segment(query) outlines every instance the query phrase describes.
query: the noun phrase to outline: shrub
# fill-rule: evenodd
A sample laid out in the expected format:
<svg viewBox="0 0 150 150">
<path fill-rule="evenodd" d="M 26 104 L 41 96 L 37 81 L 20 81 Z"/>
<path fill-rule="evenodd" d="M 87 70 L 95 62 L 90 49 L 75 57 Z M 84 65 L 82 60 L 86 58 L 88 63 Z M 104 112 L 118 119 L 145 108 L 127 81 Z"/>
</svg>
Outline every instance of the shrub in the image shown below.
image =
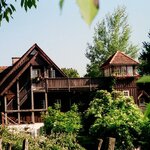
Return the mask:
<svg viewBox="0 0 150 150">
<path fill-rule="evenodd" d="M 130 149 L 131 149 L 137 146 L 138 146 L 139 143 L 138 143 L 141 132 L 141 127 L 143 124 L 144 117 L 141 111 L 135 103 L 134 105 L 134 101 L 131 97 L 127 97 L 123 96 L 121 92 L 113 91 L 112 93 L 102 90 L 99 91 L 97 91 L 95 98 L 91 102 L 87 111 L 86 112 L 86 117 L 94 118 L 93 121 L 90 126 L 89 131 L 90 134 L 99 138 L 113 137 L 116 138 L 116 148 L 120 150 L 125 149 L 123 148 Z"/>
<path fill-rule="evenodd" d="M 81 117 L 79 113 L 76 111 L 78 110 L 76 105 L 74 105 L 72 106 L 70 111 L 66 112 L 62 112 L 61 113 L 59 104 L 55 104 L 54 107 L 49 107 L 48 109 L 48 113 L 44 115 L 43 114 L 44 126 L 46 133 L 47 134 L 49 134 L 53 132 L 54 133 L 77 133 L 80 129 L 82 127 L 81 122 Z"/>
</svg>

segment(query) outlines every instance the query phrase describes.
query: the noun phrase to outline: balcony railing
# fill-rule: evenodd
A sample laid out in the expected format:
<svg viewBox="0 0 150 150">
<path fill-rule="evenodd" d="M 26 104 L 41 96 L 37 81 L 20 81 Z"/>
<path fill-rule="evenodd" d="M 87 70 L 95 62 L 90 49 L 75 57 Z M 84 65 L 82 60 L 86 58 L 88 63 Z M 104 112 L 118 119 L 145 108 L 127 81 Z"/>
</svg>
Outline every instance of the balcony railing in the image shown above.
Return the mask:
<svg viewBox="0 0 150 150">
<path fill-rule="evenodd" d="M 85 89 L 87 88 L 91 90 L 99 87 L 99 79 L 97 78 L 45 78 L 45 79 L 35 82 L 32 84 L 33 90 L 61 90 L 65 89 L 69 90 L 74 89 Z"/>
</svg>

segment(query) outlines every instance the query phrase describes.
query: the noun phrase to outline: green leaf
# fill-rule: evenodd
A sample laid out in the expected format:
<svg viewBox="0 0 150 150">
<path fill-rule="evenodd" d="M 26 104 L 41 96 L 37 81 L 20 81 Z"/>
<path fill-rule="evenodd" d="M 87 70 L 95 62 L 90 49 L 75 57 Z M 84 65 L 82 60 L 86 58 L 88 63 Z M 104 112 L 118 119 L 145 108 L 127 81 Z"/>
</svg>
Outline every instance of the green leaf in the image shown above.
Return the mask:
<svg viewBox="0 0 150 150">
<path fill-rule="evenodd" d="M 86 23 L 90 25 L 97 14 L 99 9 L 99 0 L 76 0 L 78 5 L 80 9 L 81 14 Z"/>
<path fill-rule="evenodd" d="M 24 4 L 24 0 L 21 0 L 21 6 L 22 8 Z"/>
<path fill-rule="evenodd" d="M 62 10 L 64 2 L 64 0 L 60 0 L 59 2 L 59 6 L 61 10 Z"/>
<path fill-rule="evenodd" d="M 11 9 L 14 11 L 16 11 L 15 7 L 11 4 L 10 5 Z"/>
<path fill-rule="evenodd" d="M 6 2 L 3 0 L 1 0 L 1 3 L 4 8 L 7 6 Z"/>
</svg>

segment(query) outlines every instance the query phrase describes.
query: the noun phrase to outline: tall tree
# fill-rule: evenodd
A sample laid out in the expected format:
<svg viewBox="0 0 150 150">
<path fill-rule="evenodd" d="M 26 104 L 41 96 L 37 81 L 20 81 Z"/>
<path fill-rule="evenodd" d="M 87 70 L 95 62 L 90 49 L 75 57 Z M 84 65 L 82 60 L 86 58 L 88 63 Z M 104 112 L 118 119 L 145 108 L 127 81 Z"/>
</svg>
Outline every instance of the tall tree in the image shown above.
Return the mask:
<svg viewBox="0 0 150 150">
<path fill-rule="evenodd" d="M 127 16 L 125 7 L 119 7 L 111 14 L 107 14 L 103 20 L 97 24 L 97 28 L 96 26 L 95 31 L 93 38 L 93 44 L 88 44 L 86 51 L 86 57 L 90 60 L 90 64 L 87 65 L 87 76 L 89 76 L 96 77 L 101 75 L 100 68 L 101 65 L 107 60 L 110 55 L 114 54 L 117 50 L 122 51 L 134 58 L 136 57 L 138 49 L 138 47 L 130 42 L 131 30 L 131 29 L 128 23 L 128 14 Z"/>
<path fill-rule="evenodd" d="M 143 48 L 142 53 L 141 51 L 139 58 L 140 64 L 139 71 L 140 69 L 140 74 L 143 74 L 141 75 L 146 74 L 144 75 L 150 74 L 150 42 L 143 42 Z M 149 31 L 148 36 L 150 39 L 150 33 Z"/>
</svg>

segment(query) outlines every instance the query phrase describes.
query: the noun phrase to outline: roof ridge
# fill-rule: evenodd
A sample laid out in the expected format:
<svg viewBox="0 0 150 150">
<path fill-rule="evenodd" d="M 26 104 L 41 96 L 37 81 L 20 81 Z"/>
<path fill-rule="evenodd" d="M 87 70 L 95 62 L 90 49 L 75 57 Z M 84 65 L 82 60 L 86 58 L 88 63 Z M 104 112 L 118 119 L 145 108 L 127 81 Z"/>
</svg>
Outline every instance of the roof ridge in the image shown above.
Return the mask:
<svg viewBox="0 0 150 150">
<path fill-rule="evenodd" d="M 113 60 L 114 60 L 116 56 L 119 52 L 120 51 L 116 51 L 114 54 L 114 55 L 110 61 L 109 64 L 111 64 Z"/>
</svg>

